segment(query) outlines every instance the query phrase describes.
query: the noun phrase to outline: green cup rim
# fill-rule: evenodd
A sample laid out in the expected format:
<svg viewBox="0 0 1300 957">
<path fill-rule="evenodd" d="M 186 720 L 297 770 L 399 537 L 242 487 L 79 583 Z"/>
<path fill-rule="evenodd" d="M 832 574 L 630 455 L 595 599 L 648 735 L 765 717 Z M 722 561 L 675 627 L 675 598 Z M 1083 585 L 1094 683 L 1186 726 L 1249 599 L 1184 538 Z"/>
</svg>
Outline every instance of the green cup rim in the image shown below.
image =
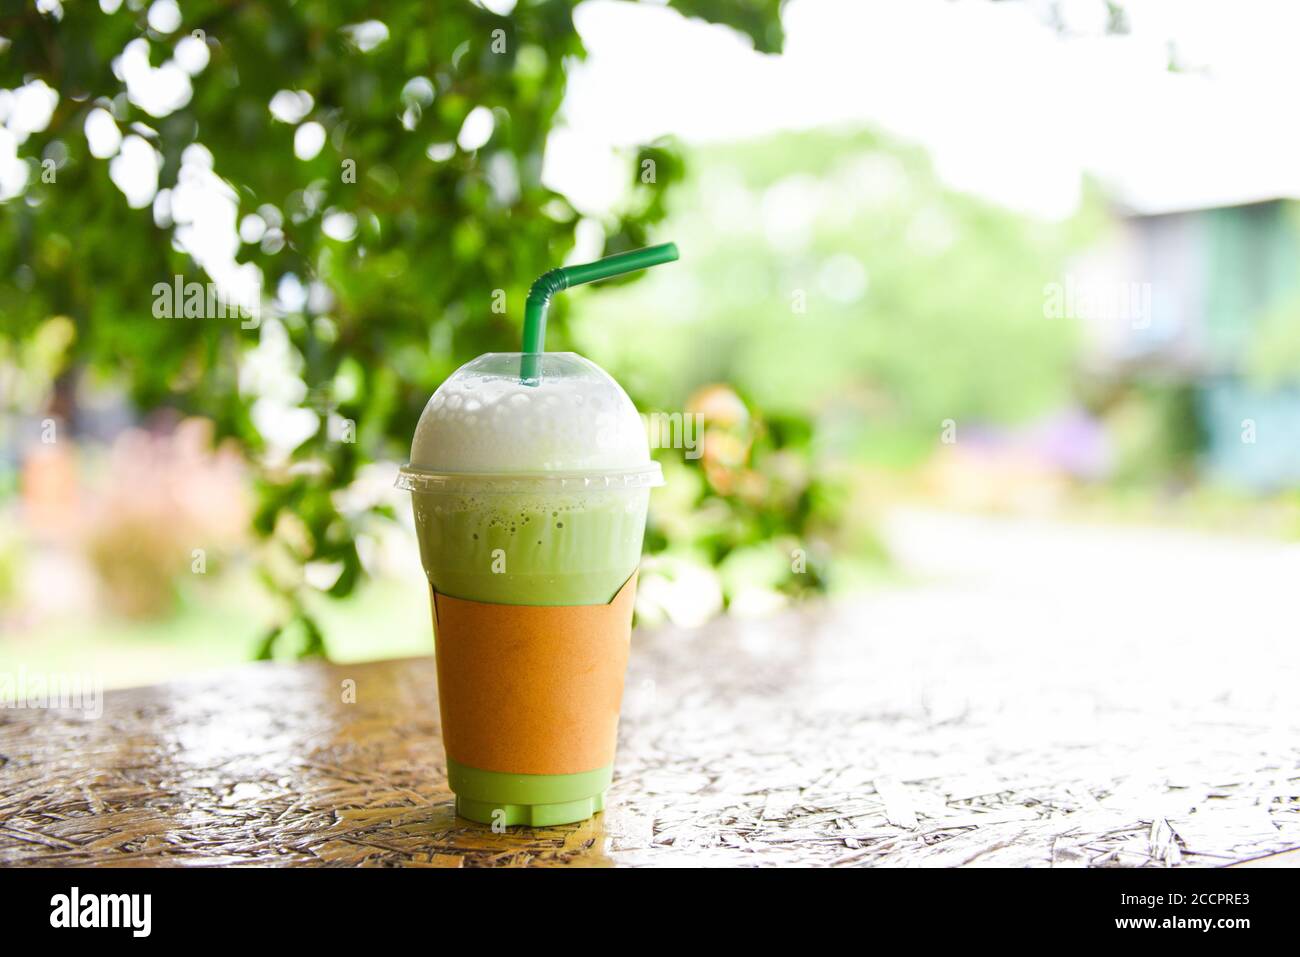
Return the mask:
<svg viewBox="0 0 1300 957">
<path fill-rule="evenodd" d="M 395 485 L 399 489 L 422 493 L 454 493 L 473 492 L 478 494 L 544 492 L 584 493 L 619 492 L 659 487 L 665 484 L 660 464 L 656 461 L 632 468 L 602 470 L 560 471 L 478 472 L 433 471 L 417 468 L 408 464 L 401 467 Z"/>
</svg>

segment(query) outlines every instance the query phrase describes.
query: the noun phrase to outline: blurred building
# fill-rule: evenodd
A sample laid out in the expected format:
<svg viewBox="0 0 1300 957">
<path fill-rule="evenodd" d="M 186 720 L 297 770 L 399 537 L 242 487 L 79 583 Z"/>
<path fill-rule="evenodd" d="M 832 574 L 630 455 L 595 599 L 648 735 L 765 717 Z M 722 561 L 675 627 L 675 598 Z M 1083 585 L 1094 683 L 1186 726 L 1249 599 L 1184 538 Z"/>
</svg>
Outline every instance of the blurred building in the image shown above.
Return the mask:
<svg viewBox="0 0 1300 957">
<path fill-rule="evenodd" d="M 1255 198 L 1235 204 L 1202 207 L 1195 204 L 1150 206 L 1125 198 L 1116 201 L 1117 227 L 1105 246 L 1081 262 L 1064 287 L 1065 306 L 1086 323 L 1093 367 L 1124 377 L 1156 374 L 1191 385 L 1204 444 L 1201 463 L 1208 477 L 1263 492 L 1297 484 L 1300 477 L 1300 369 L 1264 380 L 1253 373 L 1265 335 L 1288 323 L 1297 331 L 1290 341 L 1300 344 L 1300 205 L 1284 198 Z"/>
</svg>

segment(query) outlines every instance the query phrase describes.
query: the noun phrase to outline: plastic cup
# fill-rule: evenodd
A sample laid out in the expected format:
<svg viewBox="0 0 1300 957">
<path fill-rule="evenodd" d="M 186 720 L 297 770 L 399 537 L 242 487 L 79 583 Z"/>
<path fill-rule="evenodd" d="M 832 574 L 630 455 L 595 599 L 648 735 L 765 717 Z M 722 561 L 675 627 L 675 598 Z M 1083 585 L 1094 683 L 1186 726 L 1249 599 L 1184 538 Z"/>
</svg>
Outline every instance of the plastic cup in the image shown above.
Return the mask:
<svg viewBox="0 0 1300 957">
<path fill-rule="evenodd" d="M 650 489 L 662 483 L 661 469 L 650 458 L 644 430 L 632 402 L 614 380 L 592 363 L 572 353 L 487 353 L 462 367 L 438 389 L 424 410 L 399 487 L 411 490 L 421 559 L 429 583 L 435 626 L 441 720 L 451 789 L 456 793 L 458 814 L 483 823 L 554 825 L 585 819 L 603 808 L 612 768 L 635 588 Z M 527 360 L 536 374 L 522 382 L 521 365 Z"/>
</svg>

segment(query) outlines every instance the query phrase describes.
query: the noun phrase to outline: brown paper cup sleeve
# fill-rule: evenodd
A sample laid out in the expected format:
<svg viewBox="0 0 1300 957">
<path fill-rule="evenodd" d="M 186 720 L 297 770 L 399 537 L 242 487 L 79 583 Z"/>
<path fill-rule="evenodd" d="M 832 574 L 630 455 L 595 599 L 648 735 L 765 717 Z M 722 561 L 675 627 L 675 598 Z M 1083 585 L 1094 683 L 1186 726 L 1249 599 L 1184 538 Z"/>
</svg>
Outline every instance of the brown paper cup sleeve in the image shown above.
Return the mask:
<svg viewBox="0 0 1300 957">
<path fill-rule="evenodd" d="M 483 770 L 530 774 L 571 774 L 600 769 L 612 763 L 630 641 L 630 631 L 637 576 L 635 571 L 609 604 L 574 606 L 529 606 L 473 602 L 432 592 L 441 721 L 447 755 L 458 763 Z"/>
</svg>

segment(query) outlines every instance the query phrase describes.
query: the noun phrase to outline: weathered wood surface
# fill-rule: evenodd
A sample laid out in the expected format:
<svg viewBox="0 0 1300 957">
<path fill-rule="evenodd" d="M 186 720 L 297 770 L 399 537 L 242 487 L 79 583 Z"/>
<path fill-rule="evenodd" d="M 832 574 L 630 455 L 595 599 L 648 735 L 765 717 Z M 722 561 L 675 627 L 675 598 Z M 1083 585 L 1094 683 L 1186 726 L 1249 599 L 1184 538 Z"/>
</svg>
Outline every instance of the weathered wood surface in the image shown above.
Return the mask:
<svg viewBox="0 0 1300 957">
<path fill-rule="evenodd" d="M 464 866 L 705 864 L 1113 866 L 1224 865 L 1300 847 L 1300 736 L 1294 660 L 1237 636 L 1237 648 L 1273 667 L 1252 695 L 1237 694 L 1238 671 L 1178 660 L 1178 638 L 1152 636 L 1145 650 L 1119 634 L 1079 649 L 1064 615 L 1036 629 L 989 627 L 1007 620 L 981 593 L 903 588 L 847 606 L 820 605 L 760 622 L 728 621 L 693 632 L 669 630 L 635 636 L 615 781 L 606 813 L 583 825 L 502 833 L 455 818 L 445 780 L 431 658 L 356 665 L 252 665 L 188 681 L 109 693 L 98 721 L 63 711 L 0 710 L 0 863 L 118 866 L 263 864 Z M 343 701 L 347 681 L 355 681 L 355 704 Z"/>
</svg>

